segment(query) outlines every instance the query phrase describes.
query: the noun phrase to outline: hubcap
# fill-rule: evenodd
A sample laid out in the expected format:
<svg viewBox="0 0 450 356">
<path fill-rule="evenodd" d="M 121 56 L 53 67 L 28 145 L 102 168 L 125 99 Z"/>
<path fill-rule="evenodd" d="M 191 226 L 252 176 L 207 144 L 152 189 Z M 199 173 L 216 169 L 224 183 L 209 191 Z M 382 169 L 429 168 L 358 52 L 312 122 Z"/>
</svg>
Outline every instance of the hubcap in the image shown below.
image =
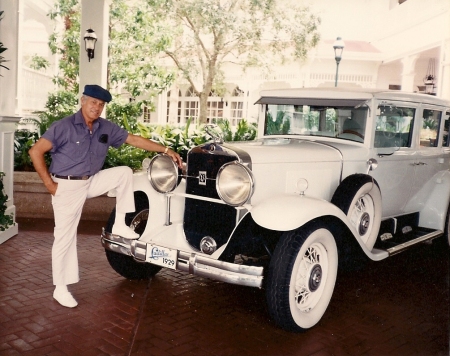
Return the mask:
<svg viewBox="0 0 450 356">
<path fill-rule="evenodd" d="M 317 264 L 312 268 L 309 281 L 309 288 L 311 292 L 312 292 L 316 291 L 319 287 L 321 282 L 322 276 L 322 269 L 320 265 L 318 264 Z"/>
<path fill-rule="evenodd" d="M 370 224 L 370 215 L 366 212 L 362 214 L 360 221 L 359 228 L 359 232 L 361 236 L 365 235 L 369 228 Z"/>
<path fill-rule="evenodd" d="M 140 235 L 142 235 L 144 231 L 145 230 L 149 215 L 149 210 L 147 209 L 143 209 L 145 210 L 140 211 L 133 219 L 130 224 L 130 228 L 134 231 Z"/>
</svg>

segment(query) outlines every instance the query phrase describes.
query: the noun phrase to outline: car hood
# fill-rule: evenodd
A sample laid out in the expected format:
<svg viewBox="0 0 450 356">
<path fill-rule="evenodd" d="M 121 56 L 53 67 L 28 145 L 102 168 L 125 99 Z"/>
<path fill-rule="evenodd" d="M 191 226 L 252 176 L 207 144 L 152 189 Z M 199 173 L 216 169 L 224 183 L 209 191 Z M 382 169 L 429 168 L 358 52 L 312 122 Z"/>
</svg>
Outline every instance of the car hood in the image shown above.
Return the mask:
<svg viewBox="0 0 450 356">
<path fill-rule="evenodd" d="M 332 146 L 321 142 L 291 138 L 265 138 L 260 140 L 230 143 L 227 143 L 226 146 L 235 150 L 242 150 L 248 153 L 250 156 L 252 164 L 290 163 L 313 162 L 334 162 L 342 160 L 342 155 L 340 151 Z"/>
</svg>

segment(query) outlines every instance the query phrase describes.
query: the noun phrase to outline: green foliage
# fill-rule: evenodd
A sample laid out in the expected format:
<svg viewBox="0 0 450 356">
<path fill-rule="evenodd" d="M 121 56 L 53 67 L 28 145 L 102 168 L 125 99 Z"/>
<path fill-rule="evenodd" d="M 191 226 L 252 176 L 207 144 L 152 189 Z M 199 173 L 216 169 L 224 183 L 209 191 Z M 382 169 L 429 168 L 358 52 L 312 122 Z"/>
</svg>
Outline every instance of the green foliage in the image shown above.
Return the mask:
<svg viewBox="0 0 450 356">
<path fill-rule="evenodd" d="M 427 128 L 431 130 L 436 130 L 438 129 L 438 125 L 437 121 L 433 118 L 428 118 L 430 119 L 424 118 L 423 123 L 423 128 Z"/>
<path fill-rule="evenodd" d="M 54 78 L 54 82 L 59 86 L 75 94 L 78 94 L 79 88 L 79 73 L 80 27 L 81 7 L 78 0 L 59 0 L 55 2 L 54 8 L 50 11 L 49 16 L 52 20 L 61 20 L 64 25 L 64 31 L 60 31 L 56 29 L 49 39 L 49 46 L 52 53 L 60 55 L 59 66 L 60 73 Z"/>
<path fill-rule="evenodd" d="M 15 130 L 14 145 L 14 171 L 35 171 L 30 157 L 28 153 L 29 150 L 38 139 L 38 133 L 27 130 Z"/>
<path fill-rule="evenodd" d="M 17 171 L 35 171 L 28 153 L 29 150 L 44 132 L 50 127 L 52 123 L 63 118 L 73 114 L 77 109 L 77 100 L 75 94 L 67 91 L 58 91 L 58 92 L 50 94 L 45 105 L 46 111 L 36 112 L 39 119 L 33 118 L 26 118 L 21 121 L 24 123 L 33 123 L 38 131 L 20 130 L 15 130 L 14 151 L 14 169 Z M 51 162 L 51 157 L 49 153 L 46 153 L 44 157 L 47 164 L 49 166 Z"/>
<path fill-rule="evenodd" d="M 146 96 L 155 96 L 170 85 L 176 76 L 171 71 L 167 70 L 167 66 L 159 65 L 159 57 L 153 54 L 160 52 L 170 40 L 165 33 L 165 29 L 155 24 L 154 15 L 150 6 L 145 0 L 137 0 L 132 2 L 125 0 L 113 0 L 111 4 L 110 13 L 109 63 L 109 84 L 111 88 L 121 84 L 133 97 Z"/>
<path fill-rule="evenodd" d="M 38 71 L 44 69 L 42 70 L 46 70 L 50 65 L 50 62 L 42 56 L 34 55 L 31 59 L 30 68 L 31 68 Z"/>
<path fill-rule="evenodd" d="M 142 160 L 153 155 L 150 152 L 125 144 L 116 149 L 114 148 L 109 148 L 108 153 L 106 158 L 102 169 L 104 169 L 119 166 L 128 166 L 134 170 L 136 170 L 140 168 L 142 164 Z"/>
<path fill-rule="evenodd" d="M 257 134 L 257 128 L 255 124 L 248 123 L 244 118 L 239 121 L 235 131 L 233 132 L 230 125 L 229 121 L 225 119 L 217 119 L 217 124 L 220 128 L 223 134 L 223 138 L 225 142 L 236 141 L 245 141 L 254 140 Z"/>
<path fill-rule="evenodd" d="M 1 55 L 0 56 L 0 67 L 2 67 L 8 70 L 10 69 L 1 63 L 4 63 L 8 61 Z M 0 42 L 0 55 L 8 49 L 2 44 L 4 43 Z M 3 17 L 4 11 L 0 11 L 0 21 Z"/>
<path fill-rule="evenodd" d="M 277 114 L 276 118 L 274 121 L 271 114 L 267 112 L 267 123 L 266 132 L 268 135 L 287 134 L 289 133 L 290 127 L 290 122 L 286 117 L 286 113 L 282 111 L 278 111 Z"/>
<path fill-rule="evenodd" d="M 257 67 L 267 73 L 278 64 L 294 59 L 305 59 L 309 50 L 318 44 L 319 38 L 318 26 L 321 20 L 308 9 L 296 0 L 277 1 L 269 0 L 216 1 L 206 0 L 146 0 L 151 7 L 150 13 L 153 17 L 152 26 L 158 28 L 152 39 L 153 43 L 162 44 L 164 54 L 171 59 L 181 75 L 193 88 L 200 101 L 200 122 L 206 122 L 207 109 L 207 98 L 212 89 L 219 90 L 223 87 L 223 64 L 227 61 L 231 61 L 242 68 Z M 159 49 L 156 45 L 152 49 Z"/>
<path fill-rule="evenodd" d="M 134 133 L 138 132 L 137 120 L 142 114 L 142 102 L 131 102 L 123 104 L 116 101 L 110 103 L 107 107 L 107 118 L 111 121 L 124 128 L 130 133 Z"/>
<path fill-rule="evenodd" d="M 33 118 L 27 118 L 23 119 L 23 123 L 33 123 L 37 128 L 39 138 L 51 125 L 54 122 L 70 115 L 77 111 L 78 102 L 75 94 L 71 92 L 65 91 L 59 91 L 49 95 L 45 107 L 48 110 L 35 112 L 38 116 L 39 119 Z"/>
<path fill-rule="evenodd" d="M 14 224 L 13 219 L 13 214 L 10 214 L 6 215 L 6 207 L 7 209 L 6 203 L 8 199 L 8 196 L 4 193 L 4 189 L 3 178 L 6 175 L 2 172 L 0 172 L 0 231 L 4 231 L 10 226 Z"/>
</svg>

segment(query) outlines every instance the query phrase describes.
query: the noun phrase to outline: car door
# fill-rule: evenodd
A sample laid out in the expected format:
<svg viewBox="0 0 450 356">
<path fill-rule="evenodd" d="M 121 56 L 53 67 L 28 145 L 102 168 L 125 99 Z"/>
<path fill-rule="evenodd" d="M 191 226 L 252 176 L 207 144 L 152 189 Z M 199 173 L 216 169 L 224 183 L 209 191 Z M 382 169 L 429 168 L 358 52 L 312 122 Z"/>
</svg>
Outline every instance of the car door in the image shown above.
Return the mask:
<svg viewBox="0 0 450 356">
<path fill-rule="evenodd" d="M 375 115 L 375 131 L 373 147 L 377 155 L 378 166 L 371 174 L 377 181 L 380 187 L 382 198 L 382 204 L 383 218 L 400 215 L 409 212 L 404 209 L 411 197 L 412 190 L 412 186 L 414 182 L 414 171 L 416 159 L 416 149 L 413 145 L 414 122 L 419 105 L 408 102 L 388 101 L 381 101 L 377 103 Z"/>
<path fill-rule="evenodd" d="M 450 151 L 448 145 L 448 134 L 446 134 L 446 139 L 444 143 L 444 133 L 445 125 L 443 121 L 445 117 L 445 112 L 444 108 L 430 105 L 423 105 L 419 112 L 417 126 L 419 136 L 416 142 L 418 148 L 414 165 L 414 182 L 412 188 L 413 196 L 408 207 L 412 210 L 420 211 L 430 195 L 439 179 L 437 175 L 442 171 L 449 169 Z"/>
</svg>

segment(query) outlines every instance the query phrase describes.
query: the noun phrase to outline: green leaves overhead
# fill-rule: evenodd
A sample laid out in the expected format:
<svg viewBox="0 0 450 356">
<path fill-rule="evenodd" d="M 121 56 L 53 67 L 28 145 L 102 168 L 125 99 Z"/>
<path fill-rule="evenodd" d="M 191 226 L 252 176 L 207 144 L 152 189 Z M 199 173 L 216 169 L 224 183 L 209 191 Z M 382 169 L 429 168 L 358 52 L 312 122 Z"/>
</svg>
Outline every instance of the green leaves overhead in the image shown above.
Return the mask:
<svg viewBox="0 0 450 356">
<path fill-rule="evenodd" d="M 161 33 L 167 38 L 173 38 L 172 42 L 166 41 L 158 41 L 168 46 L 164 50 L 165 55 L 170 58 L 180 74 L 194 89 L 200 100 L 200 121 L 205 123 L 207 98 L 212 89 L 220 87 L 223 82 L 223 76 L 217 75 L 225 70 L 224 66 L 228 64 L 238 66 L 244 70 L 250 67 L 257 67 L 266 73 L 276 66 L 290 60 L 302 60 L 306 58 L 308 51 L 319 42 L 318 26 L 321 20 L 297 0 L 146 0 L 152 9 L 152 16 L 158 24 L 166 23 L 166 30 L 154 34 L 158 37 Z"/>
</svg>

